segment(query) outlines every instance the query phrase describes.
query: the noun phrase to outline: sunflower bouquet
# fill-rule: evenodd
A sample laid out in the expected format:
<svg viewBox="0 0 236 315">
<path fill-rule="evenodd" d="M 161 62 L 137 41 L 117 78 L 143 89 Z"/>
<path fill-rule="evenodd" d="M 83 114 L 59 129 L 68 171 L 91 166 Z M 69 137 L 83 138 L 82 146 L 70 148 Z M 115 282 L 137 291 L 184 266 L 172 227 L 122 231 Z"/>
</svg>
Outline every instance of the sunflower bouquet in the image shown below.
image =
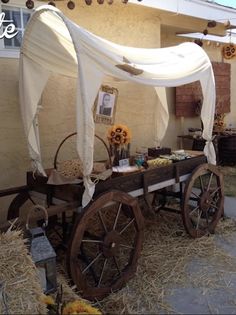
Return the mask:
<svg viewBox="0 0 236 315">
<path fill-rule="evenodd" d="M 93 315 L 102 315 L 101 311 L 87 303 L 81 300 L 75 300 L 75 301 L 67 303 L 64 307 L 62 313 L 62 315 L 72 315 L 79 314 L 84 315 L 88 314 Z"/>
<path fill-rule="evenodd" d="M 108 131 L 108 135 L 107 136 L 110 146 L 111 155 L 115 158 L 114 159 L 113 165 L 117 165 L 119 164 L 119 160 L 127 158 L 129 158 L 130 154 L 130 148 L 131 134 L 130 130 L 126 125 L 118 124 L 117 125 L 113 125 Z"/>
<path fill-rule="evenodd" d="M 41 299 L 41 303 L 42 302 L 47 305 L 48 313 L 50 315 L 80 315 L 102 315 L 102 312 L 98 309 L 94 307 L 86 301 L 84 300 L 78 299 L 71 302 L 66 303 L 62 303 L 62 300 L 58 301 L 53 298 L 52 296 L 48 295 L 42 295 Z"/>
<path fill-rule="evenodd" d="M 224 120 L 225 118 L 225 114 L 215 114 L 214 121 L 213 130 L 216 132 L 220 132 L 224 130 L 225 128 L 225 124 Z"/>
</svg>

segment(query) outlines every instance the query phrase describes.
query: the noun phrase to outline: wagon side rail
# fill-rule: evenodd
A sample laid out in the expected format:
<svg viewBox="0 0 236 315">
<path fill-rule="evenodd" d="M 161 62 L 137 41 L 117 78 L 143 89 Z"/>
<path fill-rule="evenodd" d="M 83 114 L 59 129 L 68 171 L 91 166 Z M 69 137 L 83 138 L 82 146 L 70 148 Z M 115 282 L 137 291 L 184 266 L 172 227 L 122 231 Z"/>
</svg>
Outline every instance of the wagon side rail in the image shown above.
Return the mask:
<svg viewBox="0 0 236 315">
<path fill-rule="evenodd" d="M 22 186 L 20 186 L 9 188 L 4 189 L 0 190 L 0 197 L 3 197 L 12 195 L 17 194 L 19 193 L 28 191 L 29 187 L 26 185 Z"/>
<path fill-rule="evenodd" d="M 46 209 L 49 217 L 57 214 L 61 214 L 62 213 L 73 209 L 78 207 L 80 204 L 80 202 L 76 201 L 71 201 L 73 202 L 68 202 L 64 204 L 56 205 L 52 205 Z M 25 226 L 26 221 L 24 219 L 20 218 L 17 218 L 0 224 L 0 231 L 2 231 L 3 232 L 12 227 L 21 227 Z M 44 218 L 44 214 L 40 211 L 36 212 L 34 212 L 31 217 L 32 222 L 35 222 Z"/>
</svg>

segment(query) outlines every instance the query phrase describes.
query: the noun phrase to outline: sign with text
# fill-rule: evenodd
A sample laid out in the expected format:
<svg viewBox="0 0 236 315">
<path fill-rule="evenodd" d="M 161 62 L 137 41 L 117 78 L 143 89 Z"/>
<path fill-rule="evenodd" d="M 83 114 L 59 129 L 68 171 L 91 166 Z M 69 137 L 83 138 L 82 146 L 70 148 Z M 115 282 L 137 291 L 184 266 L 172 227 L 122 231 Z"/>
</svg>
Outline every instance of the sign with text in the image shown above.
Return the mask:
<svg viewBox="0 0 236 315">
<path fill-rule="evenodd" d="M 4 38 L 10 39 L 14 37 L 18 34 L 18 30 L 17 32 L 16 27 L 13 23 L 13 20 L 5 20 L 5 13 L 4 12 L 0 13 L 0 28 L 4 26 L 3 22 L 8 24 L 4 27 L 2 34 L 0 34 L 0 39 Z"/>
</svg>

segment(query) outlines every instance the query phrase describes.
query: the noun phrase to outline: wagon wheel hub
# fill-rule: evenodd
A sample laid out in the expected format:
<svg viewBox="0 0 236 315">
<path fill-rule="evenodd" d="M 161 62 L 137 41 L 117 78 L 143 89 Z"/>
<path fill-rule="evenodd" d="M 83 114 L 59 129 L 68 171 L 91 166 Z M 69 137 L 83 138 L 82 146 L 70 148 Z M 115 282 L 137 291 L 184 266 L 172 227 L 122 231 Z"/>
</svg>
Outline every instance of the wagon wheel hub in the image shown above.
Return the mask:
<svg viewBox="0 0 236 315">
<path fill-rule="evenodd" d="M 217 166 L 205 163 L 198 166 L 192 173 L 185 186 L 184 199 L 182 206 L 182 212 L 183 222 L 187 232 L 193 237 L 197 238 L 210 233 L 214 233 L 215 228 L 223 213 L 224 198 L 223 193 L 223 177 Z"/>
<path fill-rule="evenodd" d="M 208 210 L 212 202 L 212 198 L 210 193 L 211 192 L 207 191 L 203 193 L 200 199 L 200 208 L 203 213 L 206 213 Z"/>
<path fill-rule="evenodd" d="M 102 250 L 103 254 L 106 258 L 115 256 L 119 255 L 120 244 L 122 239 L 119 233 L 113 230 L 114 231 L 107 232 L 109 233 L 105 236 L 104 241 L 102 245 Z"/>
<path fill-rule="evenodd" d="M 139 207 L 137 199 L 122 191 L 109 191 L 97 197 L 89 207 L 80 216 L 73 231 L 67 258 L 70 273 L 74 282 L 84 298 L 92 300 L 102 299 L 109 294 L 119 289 L 135 274 L 137 266 L 137 261 L 141 251 L 143 236 L 143 231 L 144 223 L 141 211 Z M 132 217 L 127 216 L 123 209 L 126 205 Z"/>
</svg>

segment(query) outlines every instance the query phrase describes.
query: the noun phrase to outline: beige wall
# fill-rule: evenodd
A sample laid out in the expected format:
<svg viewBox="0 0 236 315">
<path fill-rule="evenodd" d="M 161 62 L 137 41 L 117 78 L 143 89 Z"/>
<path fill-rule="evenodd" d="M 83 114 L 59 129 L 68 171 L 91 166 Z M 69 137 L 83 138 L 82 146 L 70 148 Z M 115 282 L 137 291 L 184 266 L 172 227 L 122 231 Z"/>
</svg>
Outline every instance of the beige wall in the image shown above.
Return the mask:
<svg viewBox="0 0 236 315">
<path fill-rule="evenodd" d="M 64 10 L 68 17 L 96 34 L 118 43 L 130 46 L 143 47 L 160 47 L 160 30 L 159 23 L 152 10 L 130 5 L 115 4 L 99 6 L 95 4 L 91 7 L 81 4 L 81 1 L 77 1 L 77 11 Z M 1 171 L 0 180 L 0 189 L 25 184 L 25 176 L 26 170 L 30 169 L 30 163 L 20 115 L 18 96 L 18 59 L 0 59 L 0 85 L 1 89 L 0 100 L 0 149 L 1 153 L 0 158 Z M 52 167 L 54 154 L 59 143 L 66 135 L 75 130 L 75 80 L 67 77 L 52 75 L 46 87 L 41 100 L 43 106 L 39 119 L 42 155 L 45 168 Z M 125 82 L 111 82 L 107 81 L 103 83 L 116 87 L 119 91 L 117 107 L 116 123 L 125 123 L 131 128 L 133 136 L 132 143 L 132 150 L 141 145 L 153 145 L 153 108 L 158 101 L 153 88 Z M 2 222 L 5 218 L 5 212 L 10 198 L 0 198 L 0 208 L 2 212 L 0 216 Z M 108 126 L 102 125 L 97 125 L 96 132 L 105 139 Z M 70 140 L 62 150 L 61 154 L 66 156 L 67 147 L 71 152 Z M 60 9 L 66 9 L 65 1 Z M 102 154 L 105 158 L 104 149 Z"/>
<path fill-rule="evenodd" d="M 228 61 L 223 58 L 221 53 L 223 44 L 219 44 L 211 42 L 210 44 L 203 40 L 203 47 L 209 57 L 211 61 L 220 62 L 229 62 L 231 65 L 231 113 L 226 114 L 225 121 L 227 126 L 231 125 L 236 128 L 236 90 L 234 87 L 236 79 L 236 64 L 235 59 Z M 169 107 L 171 123 L 167 131 L 166 136 L 164 139 L 164 143 L 170 143 L 173 148 L 175 145 L 175 138 L 171 138 L 171 130 L 178 134 L 188 134 L 188 127 L 201 127 L 200 121 L 198 117 L 194 118 L 185 118 L 181 120 L 180 118 L 176 118 L 174 113 L 175 109 L 175 88 L 170 88 L 172 89 L 168 89 L 169 103 Z M 187 41 L 187 39 L 175 37 L 175 30 L 172 28 L 167 28 L 161 27 L 161 47 L 165 47 L 179 44 L 184 41 Z M 186 148 L 190 148 L 191 142 L 185 141 Z M 180 145 L 179 140 L 176 144 Z"/>
<path fill-rule="evenodd" d="M 58 7 L 62 9 L 69 18 L 96 34 L 120 44 L 139 47 L 152 47 L 169 46 L 181 42 L 169 31 L 162 30 L 162 37 L 160 37 L 160 22 L 154 10 L 137 6 L 117 4 L 100 6 L 96 4 L 87 6 L 78 0 L 76 10 L 71 11 L 66 8 L 65 2 L 58 2 Z M 1 167 L 0 180 L 0 189 L 25 184 L 25 171 L 31 168 L 19 110 L 18 91 L 18 59 L 0 59 L 0 140 L 0 163 Z M 54 154 L 59 143 L 66 135 L 75 130 L 75 80 L 63 76 L 52 75 L 46 87 L 42 97 L 42 109 L 40 115 L 40 131 L 42 155 L 45 168 L 52 166 Z M 115 122 L 127 124 L 133 133 L 132 144 L 133 153 L 138 146 L 152 146 L 154 142 L 154 117 L 153 113 L 155 105 L 158 100 L 153 88 L 142 86 L 132 83 L 113 81 L 107 81 L 103 83 L 116 87 L 119 91 L 116 117 Z M 174 114 L 175 94 L 173 88 L 167 90 L 170 114 L 170 123 L 163 144 L 177 149 L 177 135 L 180 134 L 190 126 L 199 126 L 199 119 L 185 119 L 184 124 L 180 119 L 176 119 Z M 5 211 L 9 202 L 8 198 L 0 198 L 0 209 L 1 213 L 0 221 L 5 219 Z M 209 47 L 208 52 L 213 61 L 221 61 L 220 50 Z M 96 128 L 96 133 L 106 139 L 107 126 L 99 124 Z M 230 120 L 236 124 L 236 113 L 233 109 L 236 92 L 232 89 L 232 112 Z M 67 155 L 74 150 L 69 143 L 62 151 L 62 155 Z M 236 71 L 233 63 L 232 68 L 232 74 Z M 236 80 L 233 74 L 232 81 Z M 104 150 L 101 155 L 105 156 Z"/>
</svg>

